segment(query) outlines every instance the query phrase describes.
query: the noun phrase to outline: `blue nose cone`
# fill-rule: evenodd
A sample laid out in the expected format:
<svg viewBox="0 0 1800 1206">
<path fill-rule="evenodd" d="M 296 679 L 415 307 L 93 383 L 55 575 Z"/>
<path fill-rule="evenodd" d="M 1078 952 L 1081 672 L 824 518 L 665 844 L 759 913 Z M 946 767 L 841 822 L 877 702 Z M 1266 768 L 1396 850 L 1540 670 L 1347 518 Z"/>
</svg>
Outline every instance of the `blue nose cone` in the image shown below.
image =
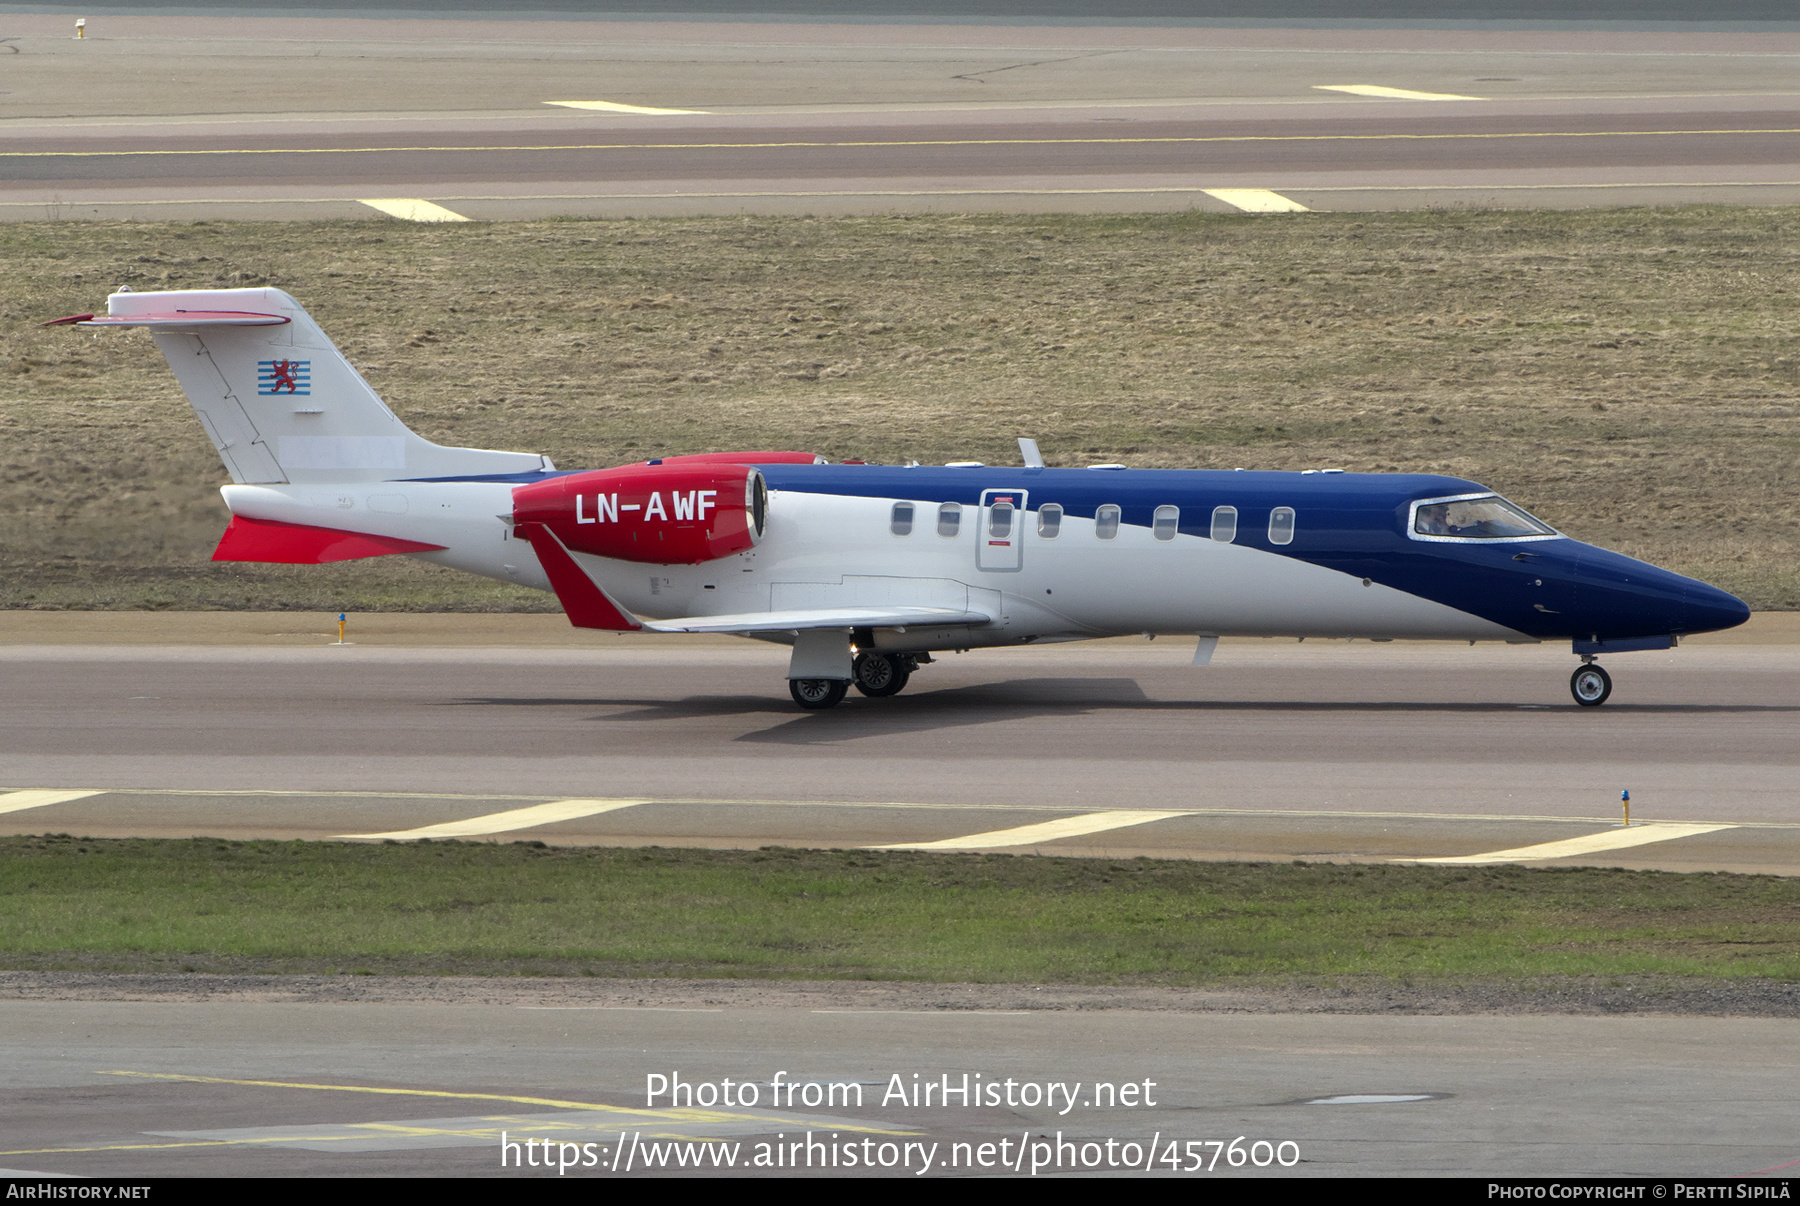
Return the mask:
<svg viewBox="0 0 1800 1206">
<path fill-rule="evenodd" d="M 1701 582 L 1690 580 L 1680 605 L 1678 631 L 1688 633 L 1716 631 L 1741 625 L 1749 619 L 1751 612 L 1747 604 L 1735 596 Z"/>
</svg>

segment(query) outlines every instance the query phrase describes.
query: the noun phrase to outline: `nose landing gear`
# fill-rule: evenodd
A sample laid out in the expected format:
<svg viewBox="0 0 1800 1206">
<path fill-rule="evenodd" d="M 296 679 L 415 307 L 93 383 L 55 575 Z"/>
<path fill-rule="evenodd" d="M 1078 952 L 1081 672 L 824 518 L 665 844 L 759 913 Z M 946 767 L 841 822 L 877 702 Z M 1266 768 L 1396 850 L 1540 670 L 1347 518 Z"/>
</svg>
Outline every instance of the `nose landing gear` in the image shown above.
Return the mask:
<svg viewBox="0 0 1800 1206">
<path fill-rule="evenodd" d="M 1612 688 L 1612 681 L 1608 672 L 1589 657 L 1584 657 L 1582 666 L 1578 667 L 1571 676 L 1570 689 L 1576 703 L 1585 707 L 1596 707 L 1604 703 L 1610 695 Z"/>
</svg>

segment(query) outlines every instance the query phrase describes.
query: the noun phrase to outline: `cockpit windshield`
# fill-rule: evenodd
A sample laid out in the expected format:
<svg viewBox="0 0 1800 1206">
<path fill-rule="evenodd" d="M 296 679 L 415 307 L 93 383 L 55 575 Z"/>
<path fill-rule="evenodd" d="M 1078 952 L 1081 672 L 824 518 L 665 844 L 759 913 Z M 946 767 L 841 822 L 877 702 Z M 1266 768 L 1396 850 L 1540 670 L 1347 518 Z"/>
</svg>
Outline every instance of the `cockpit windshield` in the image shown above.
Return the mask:
<svg viewBox="0 0 1800 1206">
<path fill-rule="evenodd" d="M 1412 532 L 1419 536 L 1454 539 L 1512 539 L 1555 535 L 1554 530 L 1516 506 L 1494 495 L 1461 499 L 1427 501 L 1416 505 Z"/>
</svg>

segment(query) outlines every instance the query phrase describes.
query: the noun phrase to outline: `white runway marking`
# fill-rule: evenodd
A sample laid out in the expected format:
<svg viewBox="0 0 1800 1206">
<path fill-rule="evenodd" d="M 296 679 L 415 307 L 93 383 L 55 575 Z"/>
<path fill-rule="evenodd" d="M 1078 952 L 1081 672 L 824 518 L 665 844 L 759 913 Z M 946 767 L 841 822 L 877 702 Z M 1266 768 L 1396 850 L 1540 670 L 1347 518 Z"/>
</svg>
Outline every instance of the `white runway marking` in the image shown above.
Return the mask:
<svg viewBox="0 0 1800 1206">
<path fill-rule="evenodd" d="M 159 788 L 126 786 L 81 791 L 78 795 L 119 794 L 197 798 L 325 798 L 336 799 L 521 802 L 549 803 L 543 795 L 462 794 L 451 792 L 414 792 L 371 790 L 311 790 L 266 788 L 230 789 Z M 1179 809 L 1179 815 L 1234 817 L 1299 817 L 1362 820 L 1423 820 L 1605 825 L 1613 823 L 1614 817 L 1443 812 L 1417 812 L 1334 809 L 1216 808 Z M 765 807 L 884 809 L 944 811 L 1066 812 L 1069 806 L 1049 804 L 998 804 L 808 799 L 671 796 L 641 799 L 635 802 L 688 805 L 747 805 Z M 1800 822 L 1726 822 L 1727 826 L 1782 830 L 1800 829 Z"/>
<path fill-rule="evenodd" d="M 1306 1101 L 1306 1105 L 1340 1105 L 1405 1103 L 1432 1100 L 1431 1094 L 1348 1094 Z"/>
<path fill-rule="evenodd" d="M 476 836 L 507 832 L 596 815 L 652 802 L 645 799 L 569 799 L 401 831 L 334 835 L 341 839 L 380 839 L 403 840 Z"/>
<path fill-rule="evenodd" d="M 1424 100 L 1446 100 L 1469 101 L 1484 100 L 1488 98 L 1454 94 L 1447 94 L 1410 90 L 1377 85 L 1314 85 L 1314 89 L 1340 92 L 1357 95 L 1393 99 Z"/>
<path fill-rule="evenodd" d="M 906 843 L 866 847 L 872 849 L 952 850 L 957 849 L 978 849 L 1030 845 L 1057 839 L 1079 836 L 1171 818 L 1192 815 L 1191 811 L 1129 811 L 1122 810 L 1088 814 L 1019 827 L 921 843 Z"/>
<path fill-rule="evenodd" d="M 1145 187 L 1065 188 L 1012 187 L 1008 188 L 866 189 L 820 190 L 816 189 L 662 192 L 564 192 L 552 194 L 470 194 L 446 199 L 477 202 L 551 202 L 561 205 L 574 202 L 717 201 L 819 199 L 1124 196 L 1169 196 L 1177 199 L 1207 190 L 1184 184 Z M 1800 187 L 1800 180 L 1697 180 L 1460 184 L 1398 184 L 1373 181 L 1355 184 L 1300 183 L 1290 186 L 1293 191 L 1345 194 L 1494 193 L 1634 191 L 1653 189 L 1763 189 Z M 94 210 L 194 205 L 255 207 L 277 205 L 311 206 L 367 203 L 359 199 L 333 196 L 291 196 L 283 197 L 179 197 L 126 200 L 81 200 L 61 202 Z M 50 201 L 0 200 L 0 220 L 20 220 L 10 216 L 29 208 L 40 213 Z"/>
<path fill-rule="evenodd" d="M 721 1008 L 625 1006 L 542 1006 L 522 1005 L 515 1007 L 524 1010 L 549 1011 L 622 1011 L 720 1013 L 725 1011 Z"/>
<path fill-rule="evenodd" d="M 644 115 L 678 115 L 703 114 L 708 111 L 638 106 L 608 101 L 546 101 L 545 104 L 584 110 Z"/>
<path fill-rule="evenodd" d="M 99 790 L 20 790 L 0 794 L 0 813 L 8 813 L 77 800 L 106 793 Z"/>
<path fill-rule="evenodd" d="M 418 222 L 461 222 L 471 220 L 466 217 L 437 204 L 422 199 L 400 198 L 382 199 L 358 199 L 359 203 L 399 219 Z"/>
<path fill-rule="evenodd" d="M 1554 859 L 1638 846 L 1737 827 L 1728 824 L 1660 823 L 1652 822 L 1580 837 L 1481 854 L 1445 858 L 1403 859 L 1393 861 L 1438 865 L 1499 863 Z"/>
<path fill-rule="evenodd" d="M 916 1010 L 894 1009 L 813 1009 L 812 1014 L 887 1014 L 944 1016 L 948 1015 L 967 1016 L 971 1015 L 988 1016 L 1030 1016 L 1034 1011 L 965 1010 L 947 1009 Z"/>
<path fill-rule="evenodd" d="M 1310 212 L 1309 208 L 1279 193 L 1266 189 L 1220 188 L 1200 190 L 1206 194 L 1246 212 L 1266 213 L 1279 212 Z"/>
</svg>

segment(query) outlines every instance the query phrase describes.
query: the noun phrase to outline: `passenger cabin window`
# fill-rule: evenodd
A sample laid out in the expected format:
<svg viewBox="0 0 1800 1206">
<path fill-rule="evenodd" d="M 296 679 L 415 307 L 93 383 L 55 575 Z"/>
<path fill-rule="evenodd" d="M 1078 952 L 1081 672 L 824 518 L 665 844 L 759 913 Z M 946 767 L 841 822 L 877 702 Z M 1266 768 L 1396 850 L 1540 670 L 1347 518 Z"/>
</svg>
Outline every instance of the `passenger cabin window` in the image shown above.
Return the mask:
<svg viewBox="0 0 1800 1206">
<path fill-rule="evenodd" d="M 1229 506 L 1219 506 L 1212 512 L 1211 539 L 1220 543 L 1230 543 L 1235 540 L 1238 517 L 1237 508 Z"/>
<path fill-rule="evenodd" d="M 1172 505 L 1164 505 L 1156 508 L 1153 520 L 1153 536 L 1160 541 L 1172 541 L 1178 533 L 1180 509 Z"/>
<path fill-rule="evenodd" d="M 1287 507 L 1273 508 L 1270 514 L 1268 536 L 1270 543 L 1278 545 L 1287 545 L 1293 541 L 1295 530 L 1295 510 Z"/>
<path fill-rule="evenodd" d="M 989 536 L 993 538 L 1007 538 L 1011 536 L 1016 510 L 1010 502 L 996 502 L 989 509 Z"/>
<path fill-rule="evenodd" d="M 1554 530 L 1512 504 L 1495 495 L 1475 498 L 1421 504 L 1416 507 L 1413 530 L 1416 535 L 1460 539 L 1513 539 L 1523 537 L 1554 535 Z"/>
<path fill-rule="evenodd" d="M 914 505 L 909 502 L 896 502 L 892 509 L 890 525 L 891 532 L 897 536 L 906 536 L 911 534 L 914 521 Z"/>
<path fill-rule="evenodd" d="M 1115 538 L 1119 529 L 1121 510 L 1118 505 L 1106 504 L 1097 508 L 1095 515 L 1095 533 L 1097 538 L 1107 540 Z"/>
<path fill-rule="evenodd" d="M 941 537 L 955 537 L 959 531 L 962 506 L 957 503 L 945 503 L 940 506 L 938 514 L 937 531 Z"/>
<path fill-rule="evenodd" d="M 1038 535 L 1043 539 L 1054 539 L 1058 536 L 1064 508 L 1056 504 L 1042 506 L 1038 513 Z"/>
</svg>

